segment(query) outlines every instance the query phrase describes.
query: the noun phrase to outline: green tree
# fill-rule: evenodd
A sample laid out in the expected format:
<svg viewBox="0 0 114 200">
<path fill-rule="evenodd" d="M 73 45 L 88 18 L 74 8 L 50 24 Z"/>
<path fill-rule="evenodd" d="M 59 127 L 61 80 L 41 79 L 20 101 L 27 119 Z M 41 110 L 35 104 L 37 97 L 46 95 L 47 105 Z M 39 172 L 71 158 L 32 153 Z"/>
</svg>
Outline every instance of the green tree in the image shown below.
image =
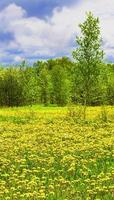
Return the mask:
<svg viewBox="0 0 114 200">
<path fill-rule="evenodd" d="M 29 67 L 28 67 L 23 71 L 21 71 L 21 76 L 23 84 L 23 98 L 24 104 L 30 104 L 28 105 L 32 104 L 39 103 L 39 97 L 40 99 L 38 80 L 37 75 L 34 69 L 35 68 Z"/>
<path fill-rule="evenodd" d="M 68 79 L 67 80 L 67 75 L 65 69 L 64 69 L 59 65 L 55 65 L 57 66 L 54 66 L 51 73 L 52 77 L 52 82 L 53 90 L 52 94 L 53 102 L 54 103 L 60 106 L 64 106 L 65 105 L 69 102 L 70 96 L 70 83 Z"/>
<path fill-rule="evenodd" d="M 112 104 L 113 106 L 114 102 L 114 64 L 108 64 L 107 67 L 107 100 L 108 104 Z"/>
<path fill-rule="evenodd" d="M 77 49 L 73 51 L 73 57 L 76 61 L 77 63 L 76 67 L 77 66 L 76 72 L 78 75 L 78 90 L 80 98 L 82 101 L 84 105 L 91 104 L 92 101 L 95 101 L 96 96 L 94 95 L 98 81 L 100 72 L 100 68 L 99 66 L 103 58 L 103 52 L 100 47 L 101 47 L 101 41 L 99 23 L 99 19 L 94 17 L 92 13 L 90 11 L 87 15 L 87 17 L 84 23 L 80 24 L 79 26 L 81 30 L 81 36 L 76 37 L 76 42 L 78 46 Z"/>
<path fill-rule="evenodd" d="M 40 102 L 44 104 L 44 105 L 48 105 L 50 102 L 51 88 L 51 81 L 49 72 L 46 68 L 46 66 L 44 69 L 44 66 L 42 70 L 41 70 L 39 74 L 38 81 L 40 89 Z"/>
<path fill-rule="evenodd" d="M 2 97 L 1 100 L 1 105 L 8 106 L 18 106 L 22 104 L 22 92 L 23 90 L 21 82 L 18 75 L 18 70 L 14 70 L 13 68 L 11 69 L 7 69 L 4 74 L 3 78 L 1 82 L 0 89 L 0 93 Z"/>
</svg>

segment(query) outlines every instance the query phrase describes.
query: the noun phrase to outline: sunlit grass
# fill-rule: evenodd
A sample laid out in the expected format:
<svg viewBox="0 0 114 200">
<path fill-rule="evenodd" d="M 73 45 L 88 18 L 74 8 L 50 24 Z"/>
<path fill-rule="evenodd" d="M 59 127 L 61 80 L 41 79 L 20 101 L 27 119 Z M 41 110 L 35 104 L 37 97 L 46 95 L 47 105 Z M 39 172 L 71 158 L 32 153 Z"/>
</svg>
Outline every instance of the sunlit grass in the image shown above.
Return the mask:
<svg viewBox="0 0 114 200">
<path fill-rule="evenodd" d="M 67 108 L 46 107 L 40 106 L 28 106 L 30 107 L 10 108 L 6 108 L 0 109 L 0 186 L 0 200 L 8 199 L 27 200 L 38 200 L 42 199 L 51 200 L 58 200 L 97 199 L 103 199 L 110 200 L 114 199 L 114 119 L 113 117 L 114 107 L 106 107 L 108 117 L 112 116 L 110 120 L 106 123 L 99 118 L 101 111 L 101 107 L 91 107 L 87 108 L 87 116 L 86 123 L 76 122 L 75 119 L 68 116 Z"/>
</svg>

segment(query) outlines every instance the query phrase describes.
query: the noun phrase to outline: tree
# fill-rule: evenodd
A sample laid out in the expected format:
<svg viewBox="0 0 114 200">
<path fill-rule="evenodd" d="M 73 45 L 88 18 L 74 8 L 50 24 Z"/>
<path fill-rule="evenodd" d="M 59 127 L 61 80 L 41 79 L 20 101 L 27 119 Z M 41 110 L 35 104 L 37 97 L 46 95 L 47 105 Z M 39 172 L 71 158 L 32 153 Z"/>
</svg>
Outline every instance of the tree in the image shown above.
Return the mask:
<svg viewBox="0 0 114 200">
<path fill-rule="evenodd" d="M 64 106 L 65 105 L 69 102 L 70 96 L 70 83 L 67 77 L 67 75 L 66 70 L 61 67 L 63 66 L 57 65 L 55 66 L 54 66 L 51 72 L 51 76 L 52 82 L 53 90 L 52 94 L 53 102 L 54 103 L 60 106 Z"/>
<path fill-rule="evenodd" d="M 107 80 L 108 78 L 107 83 L 107 100 L 108 104 L 109 104 L 113 105 L 114 103 L 114 64 L 108 64 L 107 67 Z"/>
<path fill-rule="evenodd" d="M 23 91 L 21 82 L 18 75 L 18 71 L 11 69 L 7 69 L 5 72 L 4 76 L 1 82 L 0 89 L 0 93 L 2 97 L 1 99 L 0 97 L 1 101 L 1 105 L 8 106 L 18 106 L 22 104 L 22 91 Z"/>
<path fill-rule="evenodd" d="M 101 44 L 100 32 L 99 23 L 99 19 L 94 17 L 92 13 L 90 11 L 88 14 L 87 12 L 87 17 L 84 23 L 80 24 L 79 26 L 81 30 L 81 36 L 76 37 L 76 42 L 78 46 L 78 48 L 77 49 L 73 51 L 73 57 L 76 61 L 77 63 L 76 67 L 77 66 L 76 72 L 78 75 L 78 90 L 80 94 L 80 99 L 82 99 L 84 105 L 91 104 L 92 101 L 96 98 L 94 94 L 95 94 L 96 85 L 97 85 L 100 72 L 100 68 L 99 66 L 103 58 L 103 52 L 100 48 Z"/>
<path fill-rule="evenodd" d="M 40 99 L 41 103 L 45 104 L 43 105 L 48 105 L 50 102 L 51 86 L 50 76 L 49 72 L 46 67 L 42 69 L 39 74 L 38 81 L 40 89 Z"/>
<path fill-rule="evenodd" d="M 39 88 L 37 75 L 34 69 L 35 68 L 27 67 L 26 68 L 24 71 L 21 71 L 23 86 L 23 103 L 26 104 L 30 104 L 28 105 L 32 104 L 39 103 L 39 96 L 40 96 L 39 92 Z"/>
</svg>

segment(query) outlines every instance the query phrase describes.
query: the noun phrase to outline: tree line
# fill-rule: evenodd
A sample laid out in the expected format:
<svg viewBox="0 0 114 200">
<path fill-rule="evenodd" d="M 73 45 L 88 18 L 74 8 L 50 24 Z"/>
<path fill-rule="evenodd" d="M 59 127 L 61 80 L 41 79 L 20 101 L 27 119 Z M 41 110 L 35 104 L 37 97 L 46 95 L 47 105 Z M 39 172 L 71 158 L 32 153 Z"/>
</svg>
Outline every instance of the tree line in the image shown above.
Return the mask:
<svg viewBox="0 0 114 200">
<path fill-rule="evenodd" d="M 32 67 L 28 66 L 20 66 L 16 67 L 0 68 L 0 106 L 16 106 L 36 104 L 41 104 L 48 105 L 52 104 L 60 106 L 63 106 L 71 102 L 76 104 L 81 103 L 79 104 L 84 104 L 84 91 L 83 87 L 85 87 L 82 77 L 79 73 L 79 64 L 72 62 L 68 57 L 64 57 L 56 59 L 45 61 L 46 62 L 40 61 L 36 62 Z M 100 72 L 99 77 L 96 84 L 91 86 L 91 90 L 86 100 L 88 105 L 99 105 L 103 103 L 108 104 L 114 104 L 114 64 L 110 64 L 100 63 L 99 68 Z"/>
<path fill-rule="evenodd" d="M 33 66 L 27 66 L 26 62 L 24 61 L 19 65 L 15 67 L 13 66 L 4 68 L 0 66 L 0 106 L 16 106 L 36 104 L 43 104 L 47 106 L 51 104 L 60 106 L 64 106 L 69 103 L 89 105 L 114 104 L 114 64 L 107 64 L 103 62 L 103 57 L 104 53 L 101 49 L 101 43 L 99 23 L 99 19 L 94 17 L 92 13 L 88 13 L 85 22 L 79 25 L 81 30 L 81 36 L 76 38 L 77 48 L 73 52 L 73 56 L 74 60 L 72 60 L 67 57 L 58 58 L 54 59 L 50 59 L 46 61 L 38 61 L 33 64 Z"/>
</svg>

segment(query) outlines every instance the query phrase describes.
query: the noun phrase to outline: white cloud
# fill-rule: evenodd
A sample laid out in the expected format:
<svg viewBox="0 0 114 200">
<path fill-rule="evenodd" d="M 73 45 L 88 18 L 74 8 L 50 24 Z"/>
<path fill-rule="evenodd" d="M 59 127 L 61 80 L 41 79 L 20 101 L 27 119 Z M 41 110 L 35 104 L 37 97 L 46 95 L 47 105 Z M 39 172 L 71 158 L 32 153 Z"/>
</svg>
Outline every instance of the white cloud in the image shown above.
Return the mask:
<svg viewBox="0 0 114 200">
<path fill-rule="evenodd" d="M 9 6 L 4 9 L 0 12 L 0 28 L 1 28 L 3 32 L 8 31 L 9 31 L 11 27 L 10 27 L 14 21 L 19 20 L 17 21 L 21 20 L 25 15 L 26 17 L 26 11 L 24 10 L 20 7 L 15 4 L 10 4 Z"/>
<path fill-rule="evenodd" d="M 107 55 L 113 54 L 114 42 L 114 0 L 93 0 L 95 1 L 87 0 L 82 0 L 79 4 L 75 4 L 70 7 L 64 7 L 60 10 L 61 9 L 54 9 L 52 16 L 42 20 L 37 17 L 27 17 L 27 14 L 25 10 L 15 4 L 11 4 L 0 12 L 0 29 L 3 32 L 11 32 L 14 37 L 14 41 L 9 42 L 7 45 L 4 45 L 4 52 L 6 48 L 11 49 L 18 49 L 23 51 L 24 57 L 45 56 L 55 56 L 62 53 L 66 54 L 71 53 L 71 41 L 75 41 L 75 35 L 80 33 L 78 25 L 79 23 L 84 21 L 85 17 L 85 12 L 92 11 L 94 15 L 99 17 L 100 19 L 101 32 L 103 40 L 103 47 Z M 14 57 L 14 61 L 20 60 L 20 57 L 16 56 L 18 57 Z"/>
<path fill-rule="evenodd" d="M 19 56 L 15 56 L 14 59 L 15 62 L 21 62 L 25 59 L 23 57 Z"/>
</svg>

